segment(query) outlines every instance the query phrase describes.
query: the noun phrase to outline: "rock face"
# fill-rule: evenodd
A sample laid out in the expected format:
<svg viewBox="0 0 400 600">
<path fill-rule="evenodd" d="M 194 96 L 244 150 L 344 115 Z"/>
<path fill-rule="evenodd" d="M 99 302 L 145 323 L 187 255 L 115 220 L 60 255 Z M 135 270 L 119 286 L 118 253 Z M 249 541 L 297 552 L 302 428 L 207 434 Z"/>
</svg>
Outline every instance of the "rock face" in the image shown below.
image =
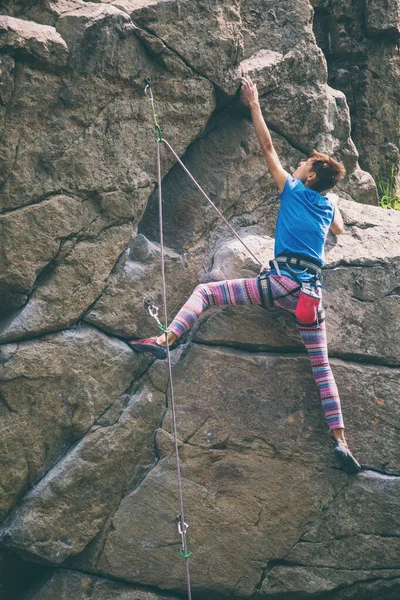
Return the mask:
<svg viewBox="0 0 400 600">
<path fill-rule="evenodd" d="M 53 27 L 49 27 L 32 22 L 21 21 L 12 17 L 5 17 L 1 19 L 0 28 L 0 47 L 7 51 L 14 51 L 23 50 L 33 58 L 50 64 L 56 66 L 65 66 L 68 60 L 68 48 L 66 43 Z"/>
<path fill-rule="evenodd" d="M 158 594 L 144 591 L 129 585 L 109 581 L 105 579 L 86 575 L 77 572 L 61 570 L 57 573 L 45 584 L 41 590 L 32 597 L 32 600 L 50 600 L 57 598 L 64 600 L 69 600 L 72 598 L 79 598 L 83 600 L 89 600 L 94 597 L 99 600 L 179 600 L 175 597 L 170 595 Z"/>
<path fill-rule="evenodd" d="M 396 176 L 400 161 L 400 98 L 397 85 L 400 69 L 400 57 L 398 47 L 400 31 L 400 0 L 366 0 L 365 5 L 355 0 L 330 0 L 318 2 L 316 8 L 315 30 L 318 42 L 327 58 L 328 64 L 330 85 L 344 92 L 350 108 L 352 127 L 352 137 L 360 153 L 360 164 L 376 177 L 390 182 L 392 167 Z"/>
<path fill-rule="evenodd" d="M 124 343 L 106 336 L 88 327 L 67 331 L 34 341 L 1 346 L 1 410 L 5 426 L 2 435 L 2 496 L 1 507 L 3 516 L 21 494 L 37 482 L 50 468 L 54 466 L 73 443 L 87 433 L 109 407 L 115 403 L 129 387 L 140 367 L 140 362 Z"/>
<path fill-rule="evenodd" d="M 348 485 L 356 497 L 360 483 L 357 478 L 345 480 L 332 466 L 330 447 L 323 443 L 325 426 L 309 374 L 306 357 L 285 357 L 275 354 L 268 356 L 194 345 L 176 367 L 176 399 L 178 411 L 187 507 L 186 516 L 190 525 L 190 540 L 197 557 L 191 566 L 193 584 L 198 592 L 230 594 L 247 597 L 254 593 L 266 567 L 275 559 L 285 557 L 301 539 L 307 541 L 308 523 L 316 523 Z M 131 581 L 150 582 L 172 590 L 180 587 L 175 544 L 165 549 L 165 537 L 172 544 L 174 537 L 166 508 L 174 496 L 175 478 L 171 449 L 164 441 L 160 445 L 162 459 L 140 488 L 125 498 L 113 520 L 114 527 L 108 538 L 99 564 L 100 572 Z M 360 374 L 375 379 L 376 393 L 386 404 L 399 381 L 395 376 L 391 387 L 384 374 L 378 382 L 376 367 L 363 368 L 333 360 L 338 386 L 346 389 L 345 413 L 348 408 L 354 442 L 365 461 L 379 457 L 368 455 L 368 438 L 379 437 L 378 428 L 385 432 L 390 425 L 377 423 L 374 428 L 364 429 L 374 418 L 366 415 L 359 422 L 354 406 L 359 405 L 367 382 L 360 384 Z M 356 516 L 342 509 L 343 518 L 355 531 L 362 521 L 366 526 L 365 535 L 376 535 L 379 548 L 387 548 L 384 528 L 378 533 L 369 532 L 366 523 L 368 501 L 353 504 Z M 388 478 L 391 492 L 380 495 L 390 503 L 384 513 L 393 527 L 399 478 Z M 356 534 L 348 543 L 351 547 L 343 561 L 334 565 L 337 569 L 349 567 L 349 555 L 360 545 Z M 331 567 L 327 559 L 304 559 L 304 564 Z M 159 525 L 151 533 L 145 525 L 144 513 Z M 398 446 L 394 443 L 392 468 L 398 469 Z M 363 402 L 366 414 L 374 413 L 376 404 Z M 368 494 L 373 494 L 367 474 L 362 476 Z M 393 566 L 398 539 L 393 535 Z M 322 517 L 324 536 L 330 530 Z M 145 505 L 147 497 L 155 497 L 150 507 Z M 332 532 L 328 536 L 332 541 L 341 534 Z M 328 553 L 335 542 L 325 541 Z M 131 531 L 138 533 L 132 540 Z M 166 569 L 160 569 L 161 559 Z"/>
<path fill-rule="evenodd" d="M 345 600 L 397 600 L 400 593 L 399 533 L 400 465 L 397 400 L 400 383 L 400 212 L 378 209 L 374 176 L 396 151 L 397 56 L 394 50 L 399 29 L 398 3 L 287 0 L 197 1 L 117 0 L 108 2 L 4 0 L 0 13 L 0 458 L 0 586 L 5 600 L 177 600 L 186 596 L 185 567 L 176 517 L 179 509 L 169 382 L 165 363 L 132 351 L 125 341 L 155 334 L 158 328 L 145 307 L 153 302 L 163 320 L 155 138 L 148 84 L 149 78 L 163 135 L 263 265 L 273 257 L 275 222 L 279 206 L 275 185 L 265 165 L 248 114 L 239 97 L 240 75 L 246 71 L 258 84 L 261 105 L 283 165 L 290 172 L 314 148 L 334 154 L 345 163 L 348 175 L 337 191 L 346 227 L 342 237 L 328 237 L 324 284 L 330 357 L 340 392 L 349 442 L 364 466 L 362 473 L 351 478 L 337 468 L 308 359 L 290 315 L 253 306 L 209 310 L 177 349 L 171 350 L 178 431 L 193 598 L 200 600 L 231 598 Z M 165 144 L 161 145 L 165 274 L 170 320 L 199 281 L 256 276 L 259 267 L 188 179 Z M 367 76 L 370 85 L 355 94 L 355 74 L 340 73 L 339 60 L 362 56 L 357 77 Z M 353 24 L 361 14 L 362 33 L 350 50 L 339 23 Z M 377 96 L 384 67 L 388 74 L 385 102 Z M 332 48 L 326 49 L 326 14 L 331 10 Z M 373 102 L 384 108 L 375 126 Z M 370 103 L 363 130 L 360 108 Z M 330 67 L 313 35 L 313 25 Z"/>
</svg>

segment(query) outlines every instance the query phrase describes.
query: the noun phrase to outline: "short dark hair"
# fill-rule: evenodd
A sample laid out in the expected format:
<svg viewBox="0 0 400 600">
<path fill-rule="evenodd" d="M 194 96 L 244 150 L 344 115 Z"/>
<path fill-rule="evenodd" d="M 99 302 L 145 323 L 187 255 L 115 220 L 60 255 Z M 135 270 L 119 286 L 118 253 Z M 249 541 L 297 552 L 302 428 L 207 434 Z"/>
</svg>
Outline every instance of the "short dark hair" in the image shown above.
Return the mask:
<svg viewBox="0 0 400 600">
<path fill-rule="evenodd" d="M 316 180 L 310 187 L 314 190 L 320 192 L 331 189 L 345 176 L 346 172 L 345 168 L 342 162 L 337 161 L 328 155 L 314 150 L 311 154 L 309 158 L 312 162 L 312 171 L 316 173 Z"/>
</svg>

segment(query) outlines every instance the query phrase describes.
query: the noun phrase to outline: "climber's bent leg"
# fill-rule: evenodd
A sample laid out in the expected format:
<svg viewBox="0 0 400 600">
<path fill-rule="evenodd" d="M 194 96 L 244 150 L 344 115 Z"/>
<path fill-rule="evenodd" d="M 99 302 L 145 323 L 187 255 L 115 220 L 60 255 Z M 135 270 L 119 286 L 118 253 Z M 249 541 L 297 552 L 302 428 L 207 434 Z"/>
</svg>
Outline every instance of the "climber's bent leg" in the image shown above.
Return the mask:
<svg viewBox="0 0 400 600">
<path fill-rule="evenodd" d="M 257 278 L 250 278 L 246 279 L 238 279 L 202 284 L 198 285 L 188 300 L 178 313 L 168 328 L 168 344 L 172 345 L 182 334 L 191 329 L 196 321 L 205 309 L 212 305 L 261 305 L 261 299 L 257 282 Z M 166 342 L 164 333 L 158 337 L 149 338 L 142 340 L 132 340 L 128 342 L 133 349 L 139 352 L 149 352 L 158 358 L 166 358 L 167 352 L 165 346 Z"/>
<path fill-rule="evenodd" d="M 185 332 L 190 330 L 203 311 L 212 305 L 262 305 L 262 300 L 260 294 L 260 284 L 258 278 L 246 278 L 207 283 L 198 285 L 188 300 L 178 313 L 168 328 L 172 334 L 178 338 Z M 280 277 L 271 275 L 271 295 L 276 305 L 294 311 L 297 302 L 292 295 L 292 291 L 298 288 L 298 284 L 289 277 L 285 276 Z"/>
<path fill-rule="evenodd" d="M 263 305 L 260 293 L 260 283 L 258 278 L 245 278 L 201 284 L 197 286 L 188 300 L 178 313 L 168 328 L 170 332 L 168 342 L 174 341 L 184 333 L 190 330 L 203 311 L 212 305 Z M 280 277 L 271 275 L 270 279 L 271 283 L 271 296 L 276 305 L 290 311 L 294 312 L 297 301 L 291 293 L 298 288 L 298 284 L 289 277 L 285 276 Z M 160 344 L 164 343 L 164 336 L 160 336 L 157 340 Z"/>
<path fill-rule="evenodd" d="M 188 300 L 180 310 L 168 328 L 178 339 L 184 333 L 190 330 L 198 318 L 209 306 L 216 305 L 261 305 L 261 300 L 256 277 L 246 279 L 237 279 L 201 284 L 197 286 Z"/>
</svg>

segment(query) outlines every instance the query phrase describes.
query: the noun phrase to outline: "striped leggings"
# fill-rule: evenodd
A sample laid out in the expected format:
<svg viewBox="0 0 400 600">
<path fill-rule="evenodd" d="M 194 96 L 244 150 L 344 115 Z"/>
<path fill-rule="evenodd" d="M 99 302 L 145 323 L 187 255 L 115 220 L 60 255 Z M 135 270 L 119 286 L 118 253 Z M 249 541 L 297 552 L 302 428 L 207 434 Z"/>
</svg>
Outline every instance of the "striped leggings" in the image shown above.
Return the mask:
<svg viewBox="0 0 400 600">
<path fill-rule="evenodd" d="M 208 306 L 215 305 L 262 305 L 258 284 L 255 278 L 222 281 L 198 285 L 188 300 L 178 313 L 168 328 L 179 338 L 183 333 L 191 329 L 197 319 Z M 328 356 L 325 323 L 323 319 L 318 325 L 303 325 L 296 323 L 297 328 L 308 353 L 314 378 L 320 393 L 322 407 L 330 430 L 344 427 L 338 390 L 329 364 Z M 286 296 L 292 290 L 297 287 L 297 283 L 287 276 L 270 275 L 271 290 L 275 305 L 292 313 L 295 311 L 299 296 L 298 291 Z"/>
</svg>

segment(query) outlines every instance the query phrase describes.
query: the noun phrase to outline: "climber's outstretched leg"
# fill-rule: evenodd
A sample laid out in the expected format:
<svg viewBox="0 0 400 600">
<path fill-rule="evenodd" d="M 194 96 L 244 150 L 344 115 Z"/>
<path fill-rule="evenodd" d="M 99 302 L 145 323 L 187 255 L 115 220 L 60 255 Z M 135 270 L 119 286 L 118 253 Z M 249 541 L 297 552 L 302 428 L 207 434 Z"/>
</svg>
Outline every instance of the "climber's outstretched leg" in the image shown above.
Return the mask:
<svg viewBox="0 0 400 600">
<path fill-rule="evenodd" d="M 329 364 L 326 335 L 325 320 L 318 325 L 307 326 L 297 323 L 297 328 L 306 347 L 310 359 L 313 376 L 320 392 L 322 407 L 330 429 L 334 443 L 334 452 L 340 464 L 347 473 L 356 473 L 360 471 L 361 467 L 350 451 L 344 436 L 344 426 L 339 395 L 333 374 Z"/>
<path fill-rule="evenodd" d="M 261 300 L 257 278 L 250 278 L 246 279 L 238 279 L 207 283 L 198 285 L 193 292 L 189 299 L 179 311 L 169 326 L 168 340 L 168 344 L 171 345 L 186 332 L 190 330 L 201 314 L 211 305 L 261 305 Z M 132 340 L 128 342 L 133 349 L 139 352 L 150 352 L 158 358 L 166 358 L 165 337 L 165 333 L 158 337 L 154 337 L 143 340 Z"/>
</svg>

